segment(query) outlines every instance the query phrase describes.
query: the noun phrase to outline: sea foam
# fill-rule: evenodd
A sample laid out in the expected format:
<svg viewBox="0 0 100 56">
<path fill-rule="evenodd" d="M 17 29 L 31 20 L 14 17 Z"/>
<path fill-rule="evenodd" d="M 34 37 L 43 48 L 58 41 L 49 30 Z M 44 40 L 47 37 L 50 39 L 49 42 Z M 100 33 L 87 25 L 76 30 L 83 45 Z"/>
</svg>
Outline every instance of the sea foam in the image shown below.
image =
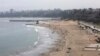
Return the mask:
<svg viewBox="0 0 100 56">
<path fill-rule="evenodd" d="M 48 52 L 49 52 L 49 49 L 54 47 L 54 45 L 53 45 L 55 42 L 56 40 L 57 42 L 58 36 L 56 33 L 51 33 L 53 32 L 49 29 L 44 27 L 37 26 L 27 25 L 27 27 L 31 27 L 36 29 L 35 30 L 38 34 L 38 40 L 34 43 L 35 47 L 34 47 L 30 50 L 23 52 L 19 53 L 21 54 L 11 55 L 14 56 L 41 56 L 41 54 Z"/>
</svg>

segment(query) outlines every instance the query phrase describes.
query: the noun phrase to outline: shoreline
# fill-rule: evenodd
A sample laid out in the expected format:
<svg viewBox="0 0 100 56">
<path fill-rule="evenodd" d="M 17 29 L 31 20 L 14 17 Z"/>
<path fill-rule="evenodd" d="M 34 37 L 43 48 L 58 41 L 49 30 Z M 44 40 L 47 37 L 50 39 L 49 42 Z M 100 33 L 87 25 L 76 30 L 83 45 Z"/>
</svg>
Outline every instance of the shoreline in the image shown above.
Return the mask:
<svg viewBox="0 0 100 56">
<path fill-rule="evenodd" d="M 44 35 L 48 36 L 47 32 L 51 33 L 49 37 L 48 39 L 47 37 L 47 39 L 42 36 L 44 39 L 44 40 L 41 38 L 44 42 L 45 44 L 46 42 L 48 47 L 46 51 L 45 48 L 46 50 L 46 45 L 43 47 L 43 45 L 41 46 L 45 49 L 41 49 L 41 51 L 37 52 L 37 51 L 34 51 L 36 53 L 34 54 L 38 53 L 37 56 L 72 56 L 76 55 L 77 56 L 95 56 L 100 53 L 97 51 L 96 52 L 92 51 L 85 51 L 84 48 L 92 44 L 97 44 L 96 40 L 95 42 L 96 38 L 93 34 L 92 34 L 86 30 L 82 30 L 79 26 L 77 22 L 78 21 L 70 21 L 72 20 L 68 21 L 56 21 L 52 20 L 54 21 L 49 21 L 45 22 L 45 21 L 39 24 L 35 25 L 36 26 L 47 28 L 51 31 L 47 31 L 45 35 L 44 33 Z M 27 53 L 30 54 L 31 52 L 31 55 L 26 55 L 26 52 L 24 53 L 25 55 L 19 55 L 22 56 L 33 56 L 33 55 L 36 56 L 36 55 L 33 54 L 33 51 L 32 51 L 31 51 Z M 53 34 L 55 35 L 56 32 L 58 35 L 58 36 L 52 36 Z M 43 42 L 39 41 L 39 44 L 43 44 L 43 43 Z M 45 32 L 47 30 L 41 30 Z M 53 40 L 49 42 L 48 40 L 52 39 L 50 40 Z M 38 47 L 38 43 L 37 46 L 35 47 Z M 40 33 L 41 33 L 41 32 L 39 29 Z M 52 41 L 52 45 L 51 43 Z M 33 50 L 35 50 L 34 48 Z M 41 52 L 42 50 L 43 52 Z M 43 36 L 43 33 L 42 34 Z M 55 39 L 56 38 L 58 39 Z"/>
<path fill-rule="evenodd" d="M 59 35 L 59 39 L 57 43 L 56 45 L 55 43 L 55 48 L 52 48 L 50 52 L 46 53 L 47 54 L 43 56 L 98 56 L 100 54 L 99 51 L 91 51 L 93 50 L 87 51 L 85 49 L 85 47 L 90 46 L 92 43 L 93 45 L 98 43 L 95 41 L 97 38 L 94 34 L 91 34 L 91 32 L 86 31 L 88 30 L 82 30 L 79 26 L 77 21 L 71 21 L 73 20 L 66 21 L 62 20 L 58 21 L 60 20 L 56 21 L 58 20 L 54 20 L 52 21 L 48 21 L 41 24 L 40 22 L 39 26 L 43 26 L 49 28 L 55 32 L 57 32 Z"/>
<path fill-rule="evenodd" d="M 67 30 L 64 30 L 64 29 L 60 28 L 60 24 L 58 24 L 56 25 L 56 23 L 60 22 L 60 21 L 55 21 L 55 20 L 51 21 L 50 22 L 48 21 L 48 22 L 45 22 L 41 24 L 40 22 L 39 26 L 43 26 L 43 27 L 46 27 L 53 31 L 52 33 L 56 32 L 57 34 L 59 34 L 59 37 L 58 38 L 59 38 L 55 45 L 54 45 L 55 47 L 50 49 L 50 52 L 47 53 L 45 53 L 45 55 L 42 56 L 66 56 L 66 51 L 67 51 L 67 48 L 66 47 L 67 47 L 68 44 L 66 45 L 66 42 L 68 42 L 68 41 L 66 41 L 66 36 L 68 32 L 67 32 Z M 60 52 L 61 50 L 62 52 Z M 52 24 L 52 23 L 54 23 Z M 59 52 L 57 53 L 57 52 Z M 66 48 L 66 49 L 65 48 Z M 65 50 L 64 49 L 65 49 Z M 59 54 L 58 54 L 59 53 Z M 63 53 L 63 54 L 62 53 Z"/>
<path fill-rule="evenodd" d="M 58 40 L 57 41 L 58 37 L 58 34 L 56 33 L 52 34 L 53 31 L 50 29 L 46 27 L 41 26 L 43 27 L 39 26 L 34 26 L 32 25 L 27 27 L 33 27 L 38 34 L 38 39 L 34 44 L 34 48 L 33 46 L 32 50 L 26 51 L 21 53 L 17 55 L 14 55 L 15 56 L 34 56 L 32 55 L 39 56 L 43 56 L 47 54 L 47 52 L 50 52 L 50 49 L 54 48 L 56 46 L 54 46 Z M 13 55 L 12 55 L 12 56 L 13 56 Z"/>
</svg>

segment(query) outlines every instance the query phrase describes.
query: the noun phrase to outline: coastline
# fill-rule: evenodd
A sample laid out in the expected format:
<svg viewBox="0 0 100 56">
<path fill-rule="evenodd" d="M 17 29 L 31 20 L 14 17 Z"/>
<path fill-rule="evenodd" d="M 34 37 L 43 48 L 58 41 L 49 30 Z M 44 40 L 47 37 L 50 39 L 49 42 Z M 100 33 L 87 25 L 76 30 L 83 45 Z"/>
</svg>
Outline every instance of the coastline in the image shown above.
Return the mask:
<svg viewBox="0 0 100 56">
<path fill-rule="evenodd" d="M 56 32 L 60 36 L 58 37 L 58 41 L 56 41 L 56 43 L 54 44 L 54 47 L 49 49 L 49 52 L 47 52 L 40 56 L 66 56 L 67 46 L 68 45 L 68 41 L 66 41 L 67 39 L 66 39 L 66 36 L 68 32 L 67 32 L 68 31 L 59 26 L 61 26 L 60 23 L 57 23 L 60 22 L 59 20 L 58 21 L 52 20 L 52 21 L 43 22 L 38 25 L 38 26 L 43 26 L 43 27 L 49 28 L 50 30 L 54 31 L 52 33 Z M 67 42 L 67 44 L 66 43 Z M 61 21 L 62 22 L 62 21 Z"/>
<path fill-rule="evenodd" d="M 38 34 L 38 39 L 34 44 L 33 48 L 30 50 L 23 52 L 20 53 L 15 55 L 10 55 L 13 56 L 34 56 L 32 55 L 37 56 L 43 56 L 47 54 L 47 52 L 50 52 L 50 49 L 54 48 L 56 43 L 58 40 L 58 34 L 55 32 L 52 34 L 53 31 L 46 27 L 41 26 L 43 27 L 39 26 L 35 26 L 31 25 L 28 26 L 27 24 L 27 27 L 31 27 L 35 29 L 35 30 Z"/>
<path fill-rule="evenodd" d="M 45 28 L 46 26 L 46 29 L 49 28 L 47 29 L 51 31 L 43 30 L 44 32 L 47 31 L 45 35 L 44 33 L 44 35 L 48 36 L 47 32 L 51 33 L 49 37 L 50 38 L 45 38 L 41 39 L 43 38 L 39 39 L 45 42 L 43 42 L 39 41 L 37 44 L 36 48 L 32 49 L 30 52 L 26 52 L 19 56 L 34 56 L 32 55 L 37 56 L 75 56 L 73 55 L 78 56 L 83 56 L 81 55 L 86 56 L 95 56 L 100 52 L 95 51 L 97 52 L 89 51 L 84 51 L 83 49 L 87 46 L 91 44 L 96 44 L 96 40 L 95 42 L 96 38 L 95 35 L 94 35 L 89 32 L 86 31 L 88 30 L 82 30 L 79 26 L 77 22 L 78 21 L 71 21 L 73 20 L 65 21 L 61 20 L 63 21 L 58 21 L 52 20 L 54 21 L 49 21 L 45 22 L 45 21 L 39 24 L 35 25 L 36 26 L 42 27 Z M 42 50 L 40 50 L 32 52 L 34 51 L 32 50 L 36 50 L 37 47 L 39 47 L 39 44 L 40 46 L 41 47 L 45 49 L 38 48 Z M 48 44 L 43 47 L 43 45 L 40 45 L 42 44 L 45 43 L 46 43 Z M 50 40 L 53 40 L 49 42 L 48 40 L 52 39 Z M 56 35 L 57 36 L 52 36 L 52 35 Z M 41 32 L 39 29 L 40 33 L 41 33 Z M 52 41 L 52 45 L 51 43 Z M 34 55 L 35 54 L 37 55 Z"/>
<path fill-rule="evenodd" d="M 97 44 L 97 42 L 95 41 L 97 38 L 94 34 L 93 32 L 91 35 L 91 32 L 86 31 L 88 30 L 82 30 L 79 26 L 77 21 L 67 20 L 69 21 L 59 20 L 54 20 L 50 21 L 46 21 L 48 22 L 45 21 L 44 23 L 41 24 L 40 22 L 39 26 L 43 26 L 51 29 L 52 31 L 57 33 L 58 35 L 59 33 L 59 38 L 58 36 L 59 39 L 55 45 L 55 47 L 50 49 L 50 52 L 48 52 L 44 55 L 42 56 L 98 56 L 100 54 L 99 51 L 88 51 L 84 50 L 85 48 L 86 47 L 92 44 Z"/>
</svg>

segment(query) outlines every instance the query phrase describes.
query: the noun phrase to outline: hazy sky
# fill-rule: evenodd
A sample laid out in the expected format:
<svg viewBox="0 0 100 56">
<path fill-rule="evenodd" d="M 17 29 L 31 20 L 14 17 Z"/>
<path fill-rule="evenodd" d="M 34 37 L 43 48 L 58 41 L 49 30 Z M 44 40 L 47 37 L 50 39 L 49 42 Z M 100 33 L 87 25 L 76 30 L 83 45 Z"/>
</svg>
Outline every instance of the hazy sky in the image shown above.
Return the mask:
<svg viewBox="0 0 100 56">
<path fill-rule="evenodd" d="M 91 8 L 89 7 L 94 8 L 99 8 L 100 6 L 100 0 L 0 0 L 0 11 L 7 10 L 11 9 L 12 8 L 16 10 L 28 10 L 41 9 L 52 9 L 56 8 L 67 9 L 80 8 Z"/>
</svg>

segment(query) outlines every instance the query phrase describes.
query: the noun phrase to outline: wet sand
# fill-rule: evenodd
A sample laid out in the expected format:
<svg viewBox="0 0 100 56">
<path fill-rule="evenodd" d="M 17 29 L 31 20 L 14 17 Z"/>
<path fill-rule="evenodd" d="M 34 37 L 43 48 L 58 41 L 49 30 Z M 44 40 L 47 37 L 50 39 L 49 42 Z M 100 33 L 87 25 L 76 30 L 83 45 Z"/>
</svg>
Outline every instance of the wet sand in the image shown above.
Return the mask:
<svg viewBox="0 0 100 56">
<path fill-rule="evenodd" d="M 42 56 L 99 56 L 100 53 L 97 51 L 84 51 L 83 49 L 88 45 L 92 44 L 96 44 L 96 40 L 95 42 L 96 38 L 95 35 L 85 30 L 80 29 L 78 24 L 77 21 L 47 21 L 49 22 L 45 22 L 41 24 L 40 22 L 39 26 L 44 26 L 49 28 L 55 32 L 56 32 L 60 35 L 59 39 L 60 38 L 58 42 L 55 44 L 55 48 L 51 48 L 49 52 L 45 54 L 41 55 Z"/>
<path fill-rule="evenodd" d="M 100 56 L 100 53 L 97 51 L 87 51 L 83 50 L 86 46 L 92 44 L 96 44 L 96 38 L 94 34 L 89 32 L 85 30 L 82 30 L 81 27 L 80 29 L 78 24 L 77 21 L 56 21 L 52 20 L 54 21 L 39 22 L 41 23 L 37 25 L 40 26 L 42 26 L 43 27 L 49 28 L 51 31 L 46 30 L 46 32 L 45 31 L 45 28 L 44 29 L 43 31 L 43 28 L 41 33 L 41 30 L 39 30 L 40 32 L 39 34 L 40 36 L 42 32 L 42 34 L 42 38 L 40 39 L 44 42 L 39 41 L 36 47 L 36 48 L 33 49 L 29 52 L 30 51 L 26 52 L 25 52 L 21 55 L 18 56 Z M 44 37 L 44 36 L 48 36 L 49 34 L 49 38 Z M 54 37 L 55 33 L 57 33 L 56 37 L 55 35 Z M 46 43 L 46 45 L 43 45 L 43 43 Z M 50 33 L 50 34 L 48 33 L 49 31 Z M 45 35 L 44 33 L 43 32 L 45 32 Z"/>
<path fill-rule="evenodd" d="M 48 28 L 39 26 L 27 25 L 25 26 L 30 27 L 31 27 L 35 29 L 35 30 L 38 35 L 38 40 L 33 44 L 35 45 L 31 46 L 30 50 L 28 50 L 21 52 L 18 54 L 10 55 L 13 56 L 40 56 L 45 55 L 49 52 L 50 52 L 52 48 L 56 48 L 55 47 L 56 42 L 60 39 L 57 37 L 59 37 L 57 33 L 55 32 L 54 32 Z"/>
</svg>

